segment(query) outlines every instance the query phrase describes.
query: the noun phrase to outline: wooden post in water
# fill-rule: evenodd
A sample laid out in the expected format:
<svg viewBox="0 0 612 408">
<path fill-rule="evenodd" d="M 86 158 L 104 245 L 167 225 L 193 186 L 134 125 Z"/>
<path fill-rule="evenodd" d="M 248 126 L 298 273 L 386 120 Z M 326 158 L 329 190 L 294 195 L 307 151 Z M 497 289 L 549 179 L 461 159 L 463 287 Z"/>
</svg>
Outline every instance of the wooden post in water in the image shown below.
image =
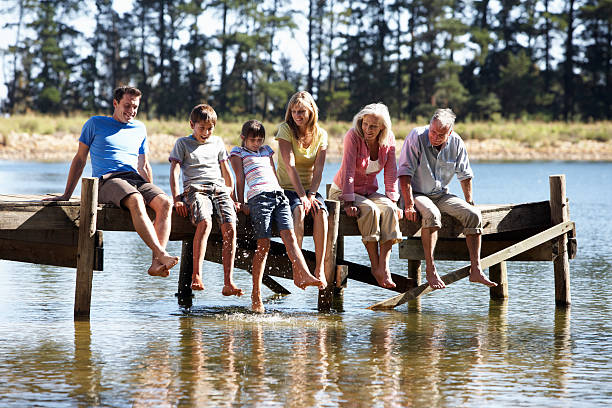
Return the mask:
<svg viewBox="0 0 612 408">
<path fill-rule="evenodd" d="M 339 227 L 340 201 L 326 200 L 326 205 L 328 209 L 328 229 L 326 249 L 324 260 L 324 273 L 326 274 L 327 286 L 325 290 L 319 290 L 318 303 L 318 311 L 329 311 L 331 308 L 336 280 L 336 268 L 337 242 Z"/>
<path fill-rule="evenodd" d="M 555 299 L 557 306 L 566 306 L 571 303 L 569 262 L 569 258 L 567 249 L 568 245 L 568 234 L 564 234 L 556 239 L 556 252 L 554 246 L 552 251 L 556 253 L 553 262 L 554 267 L 555 287 Z M 565 175 L 552 175 L 549 177 L 550 193 L 551 221 L 553 225 L 559 224 L 569 220 L 569 212 L 566 195 L 566 188 Z"/>
<path fill-rule="evenodd" d="M 508 297 L 507 265 L 505 260 L 500 262 L 500 263 L 493 265 L 489 268 L 489 278 L 494 282 L 498 285 L 490 288 L 490 299 L 507 299 Z"/>
<path fill-rule="evenodd" d="M 95 244 L 96 228 L 98 193 L 98 178 L 82 178 L 80 211 L 76 277 L 75 294 L 74 317 L 88 319 L 90 314 L 91 296 L 93 272 L 95 255 Z"/>
<path fill-rule="evenodd" d="M 417 260 L 409 259 L 408 262 L 408 279 L 412 279 L 416 282 L 416 286 L 422 285 L 421 284 L 421 260 Z"/>
<path fill-rule="evenodd" d="M 182 240 L 182 249 L 180 263 L 180 267 L 177 296 L 179 306 L 187 309 L 192 306 L 193 293 L 191 287 L 193 268 L 193 240 Z"/>
</svg>

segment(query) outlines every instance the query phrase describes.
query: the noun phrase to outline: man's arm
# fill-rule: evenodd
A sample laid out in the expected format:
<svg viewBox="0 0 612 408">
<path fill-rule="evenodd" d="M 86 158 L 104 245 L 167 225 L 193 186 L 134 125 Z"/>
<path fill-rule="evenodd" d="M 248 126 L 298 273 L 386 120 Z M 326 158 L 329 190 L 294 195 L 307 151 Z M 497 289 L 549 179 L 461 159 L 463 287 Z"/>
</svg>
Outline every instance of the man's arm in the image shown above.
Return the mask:
<svg viewBox="0 0 612 408">
<path fill-rule="evenodd" d="M 461 187 L 463 191 L 465 199 L 465 201 L 472 205 L 474 205 L 474 203 L 472 193 L 472 181 L 471 177 L 460 181 Z"/>
<path fill-rule="evenodd" d="M 417 215 L 416 210 L 414 206 L 414 199 L 411 184 L 411 176 L 403 175 L 399 176 L 400 186 L 401 191 L 405 206 L 404 211 L 404 215 L 407 220 L 417 222 Z"/>
<path fill-rule="evenodd" d="M 70 199 L 82 174 L 84 168 L 86 164 L 89 151 L 89 147 L 80 141 L 79 143 L 78 149 L 72 161 L 67 179 L 65 190 L 62 196 L 46 198 L 42 201 L 65 201 Z"/>
<path fill-rule="evenodd" d="M 138 159 L 138 172 L 148 183 L 153 183 L 153 174 L 152 169 L 148 160 L 147 153 L 143 154 L 139 154 Z"/>
</svg>

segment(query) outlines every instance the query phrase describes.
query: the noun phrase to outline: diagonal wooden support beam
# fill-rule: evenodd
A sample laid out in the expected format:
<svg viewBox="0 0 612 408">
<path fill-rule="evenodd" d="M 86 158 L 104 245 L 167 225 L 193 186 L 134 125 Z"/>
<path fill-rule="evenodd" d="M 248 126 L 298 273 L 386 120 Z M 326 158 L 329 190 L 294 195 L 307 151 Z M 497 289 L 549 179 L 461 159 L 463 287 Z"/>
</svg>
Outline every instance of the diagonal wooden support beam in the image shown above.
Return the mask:
<svg viewBox="0 0 612 408">
<path fill-rule="evenodd" d="M 567 233 L 574 228 L 574 222 L 568 221 L 557 225 L 522 241 L 486 257 L 481 259 L 482 268 L 485 269 L 506 260 L 545 242 Z M 406 292 L 373 305 L 367 308 L 372 310 L 387 309 L 391 309 L 434 290 L 426 283 Z M 468 265 L 441 277 L 446 286 L 470 275 L 469 274 L 470 266 Z"/>
</svg>

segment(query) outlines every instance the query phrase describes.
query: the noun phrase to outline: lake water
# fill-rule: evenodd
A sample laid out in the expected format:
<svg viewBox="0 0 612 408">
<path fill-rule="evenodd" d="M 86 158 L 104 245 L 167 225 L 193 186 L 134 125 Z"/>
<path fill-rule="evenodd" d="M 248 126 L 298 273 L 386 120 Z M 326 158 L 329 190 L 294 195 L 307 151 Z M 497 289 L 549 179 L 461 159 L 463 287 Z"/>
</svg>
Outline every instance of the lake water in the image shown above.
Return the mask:
<svg viewBox="0 0 612 408">
<path fill-rule="evenodd" d="M 552 263 L 508 263 L 509 295 L 507 302 L 490 302 L 487 288 L 462 281 L 425 297 L 420 302 L 385 312 L 364 309 L 394 293 L 349 281 L 342 312 L 317 313 L 315 288 L 302 292 L 286 280 L 279 280 L 294 293 L 281 298 L 264 288 L 266 315 L 249 314 L 251 278 L 247 271 L 235 270 L 235 281 L 248 292 L 243 298 L 222 297 L 222 266 L 206 263 L 204 270 L 205 291 L 197 294 L 189 315 L 178 309 L 176 298 L 178 266 L 167 279 L 151 278 L 146 273 L 151 254 L 134 233 L 105 232 L 105 270 L 94 275 L 90 322 L 73 321 L 75 269 L 0 261 L 0 406 L 72 407 L 76 406 L 355 407 L 468 407 L 497 406 L 572 407 L 611 406 L 612 394 L 612 290 L 607 281 L 612 271 L 612 163 L 527 162 L 523 163 L 475 163 L 475 196 L 477 203 L 512 203 L 547 200 L 549 196 L 548 175 L 565 173 L 572 220 L 577 224 L 578 256 L 570 261 L 572 304 L 568 309 L 555 309 Z M 0 163 L 0 193 L 39 193 L 63 191 L 69 163 Z M 346 241 L 347 258 L 367 265 L 367 256 L 358 238 Z M 168 164 L 153 165 L 157 183 L 168 192 Z M 407 266 L 394 249 L 392 267 L 394 273 L 405 273 Z M 328 164 L 323 182 L 328 184 L 339 165 Z M 438 262 L 442 273 L 464 264 Z M 169 251 L 180 255 L 180 242 L 170 242 Z"/>
</svg>

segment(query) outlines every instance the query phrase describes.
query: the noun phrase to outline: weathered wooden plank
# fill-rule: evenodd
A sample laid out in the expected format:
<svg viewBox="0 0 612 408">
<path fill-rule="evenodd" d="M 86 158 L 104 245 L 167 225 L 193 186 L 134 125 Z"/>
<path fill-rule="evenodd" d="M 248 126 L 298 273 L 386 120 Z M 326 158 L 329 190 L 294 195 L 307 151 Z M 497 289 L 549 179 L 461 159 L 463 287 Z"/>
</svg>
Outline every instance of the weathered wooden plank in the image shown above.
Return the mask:
<svg viewBox="0 0 612 408">
<path fill-rule="evenodd" d="M 64 229 L 74 229 L 79 227 L 79 207 L 71 205 L 61 205 L 51 202 L 39 203 L 24 203 L 12 204 L 3 203 L 0 207 L 0 213 L 2 213 L 2 217 L 0 217 L 0 230 L 30 229 L 37 230 Z"/>
<path fill-rule="evenodd" d="M 555 298 L 557 306 L 566 306 L 571 303 L 570 282 L 569 256 L 567 251 L 568 243 L 568 237 L 565 233 L 557 239 L 555 243 L 557 247 L 557 255 L 553 261 L 555 282 Z M 566 190 L 565 175 L 553 175 L 549 176 L 550 194 L 551 218 L 552 224 L 560 224 L 569 220 L 569 208 L 566 195 Z"/>
<path fill-rule="evenodd" d="M 0 259 L 64 267 L 76 268 L 77 264 L 78 229 L 69 230 L 0 230 Z M 98 231 L 95 240 L 95 253 L 93 269 L 97 271 L 102 270 L 103 262 L 102 231 Z"/>
<path fill-rule="evenodd" d="M 574 226 L 573 222 L 569 221 L 554 226 L 542 232 L 524 240 L 510 247 L 504 249 L 494 254 L 481 259 L 482 268 L 485 269 L 500 262 L 504 261 L 518 254 L 536 246 L 544 242 L 555 238 L 570 231 Z M 386 309 L 393 308 L 417 297 L 428 293 L 433 290 L 427 282 L 417 287 L 406 292 L 383 301 L 369 307 L 369 309 Z M 445 284 L 448 285 L 468 276 L 470 267 L 471 266 L 467 265 L 441 277 Z"/>
<path fill-rule="evenodd" d="M 469 260 L 469 254 L 465 239 L 441 239 L 437 242 L 434 254 L 435 259 L 440 260 Z M 517 255 L 509 260 L 512 261 L 552 261 L 553 257 L 552 242 L 548 241 L 536 247 Z M 420 238 L 409 238 L 399 243 L 399 259 L 425 260 L 425 256 Z M 510 246 L 520 242 L 520 240 L 496 241 L 489 241 L 483 238 L 481 249 L 481 256 L 488 256 Z"/>
<path fill-rule="evenodd" d="M 95 243 L 97 210 L 98 192 L 98 178 L 83 178 L 81 190 L 80 221 L 78 240 L 77 269 L 76 276 L 74 314 L 75 318 L 88 318 L 90 313 L 92 280 L 93 276 L 93 267 L 95 255 Z"/>
</svg>

